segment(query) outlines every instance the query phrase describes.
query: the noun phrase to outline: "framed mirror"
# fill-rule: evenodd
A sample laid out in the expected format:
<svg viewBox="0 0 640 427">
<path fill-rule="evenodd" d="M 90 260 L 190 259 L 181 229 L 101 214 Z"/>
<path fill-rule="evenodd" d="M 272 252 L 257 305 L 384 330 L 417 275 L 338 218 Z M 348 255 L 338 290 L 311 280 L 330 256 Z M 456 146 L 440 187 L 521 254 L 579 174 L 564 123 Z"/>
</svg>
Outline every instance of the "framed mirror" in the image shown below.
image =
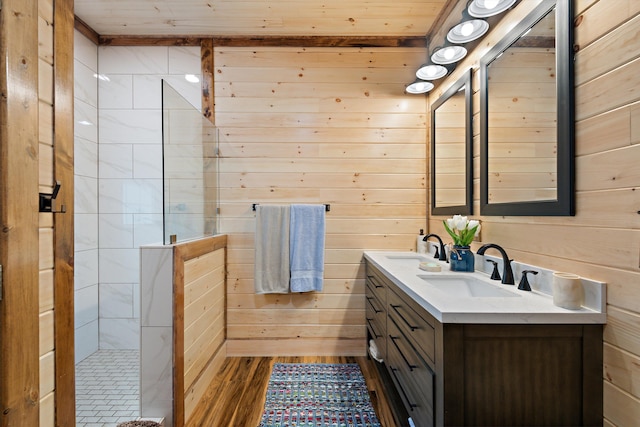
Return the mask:
<svg viewBox="0 0 640 427">
<path fill-rule="evenodd" d="M 543 0 L 540 5 L 518 24 L 480 60 L 480 210 L 482 215 L 567 216 L 575 214 L 574 193 L 574 98 L 572 1 Z"/>
<path fill-rule="evenodd" d="M 436 215 L 450 215 L 455 214 L 468 215 L 472 214 L 473 207 L 473 177 L 472 166 L 473 160 L 472 97 L 471 70 L 469 70 L 449 88 L 431 105 L 431 214 Z"/>
</svg>

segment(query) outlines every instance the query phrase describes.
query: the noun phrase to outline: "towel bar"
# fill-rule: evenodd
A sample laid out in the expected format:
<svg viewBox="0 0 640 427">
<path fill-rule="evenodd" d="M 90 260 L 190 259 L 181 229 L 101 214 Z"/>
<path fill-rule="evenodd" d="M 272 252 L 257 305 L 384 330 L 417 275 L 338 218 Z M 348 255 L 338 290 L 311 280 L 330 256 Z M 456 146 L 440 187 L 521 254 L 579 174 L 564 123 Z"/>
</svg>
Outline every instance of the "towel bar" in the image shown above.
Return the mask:
<svg viewBox="0 0 640 427">
<path fill-rule="evenodd" d="M 325 208 L 325 211 L 328 212 L 330 211 L 330 204 L 324 204 Z M 257 203 L 253 203 L 252 206 L 252 211 L 256 211 L 256 206 L 259 204 Z"/>
</svg>

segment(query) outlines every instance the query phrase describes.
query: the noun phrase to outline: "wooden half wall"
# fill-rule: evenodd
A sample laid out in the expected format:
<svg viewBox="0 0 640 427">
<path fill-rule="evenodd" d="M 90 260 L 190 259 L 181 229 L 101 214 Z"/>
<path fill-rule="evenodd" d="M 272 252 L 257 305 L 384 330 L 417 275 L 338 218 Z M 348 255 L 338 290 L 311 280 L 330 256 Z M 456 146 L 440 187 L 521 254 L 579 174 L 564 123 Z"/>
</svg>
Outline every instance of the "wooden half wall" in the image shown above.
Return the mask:
<svg viewBox="0 0 640 427">
<path fill-rule="evenodd" d="M 225 343 L 226 333 L 226 289 L 225 285 L 226 243 L 226 236 L 219 236 L 176 246 L 174 254 L 174 341 L 176 380 L 174 385 L 175 426 L 191 425 L 190 421 L 198 411 L 204 410 L 199 405 L 207 405 L 203 398 L 226 357 Z"/>
<path fill-rule="evenodd" d="M 210 398 L 209 387 L 226 357 L 226 335 L 225 274 L 227 235 L 219 235 L 171 245 L 161 246 L 143 246 L 141 252 L 141 417 L 164 417 L 167 424 L 177 427 L 195 424 L 191 421 L 207 410 L 201 405 L 207 405 Z"/>
</svg>

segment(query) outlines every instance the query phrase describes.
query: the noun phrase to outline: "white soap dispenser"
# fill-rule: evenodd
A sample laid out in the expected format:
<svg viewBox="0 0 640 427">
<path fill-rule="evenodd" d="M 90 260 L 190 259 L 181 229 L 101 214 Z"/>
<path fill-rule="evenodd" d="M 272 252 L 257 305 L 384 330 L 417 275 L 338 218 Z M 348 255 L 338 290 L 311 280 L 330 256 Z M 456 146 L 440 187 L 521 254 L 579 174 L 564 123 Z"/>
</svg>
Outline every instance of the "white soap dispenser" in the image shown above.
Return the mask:
<svg viewBox="0 0 640 427">
<path fill-rule="evenodd" d="M 419 230 L 419 234 L 417 237 L 417 244 L 416 249 L 417 253 L 424 254 L 428 253 L 427 252 L 427 242 L 423 240 L 425 236 L 424 235 L 424 231 L 425 230 L 421 229 Z"/>
</svg>

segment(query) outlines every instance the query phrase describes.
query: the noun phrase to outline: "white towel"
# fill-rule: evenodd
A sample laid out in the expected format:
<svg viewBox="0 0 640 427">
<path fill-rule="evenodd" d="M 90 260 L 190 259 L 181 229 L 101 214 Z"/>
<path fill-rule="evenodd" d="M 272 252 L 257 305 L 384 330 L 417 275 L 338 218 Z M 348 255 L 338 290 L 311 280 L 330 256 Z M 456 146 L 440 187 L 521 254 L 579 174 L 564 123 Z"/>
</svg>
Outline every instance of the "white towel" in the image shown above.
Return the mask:
<svg viewBox="0 0 640 427">
<path fill-rule="evenodd" d="M 267 205 L 263 206 L 257 204 L 256 212 L 255 255 L 254 286 L 256 294 L 277 293 L 288 293 L 290 276 L 289 263 L 289 240 L 290 206 Z"/>
<path fill-rule="evenodd" d="M 290 287 L 292 292 L 322 291 L 323 285 L 325 226 L 325 205 L 291 205 L 290 219 L 290 260 L 291 278 Z"/>
</svg>

